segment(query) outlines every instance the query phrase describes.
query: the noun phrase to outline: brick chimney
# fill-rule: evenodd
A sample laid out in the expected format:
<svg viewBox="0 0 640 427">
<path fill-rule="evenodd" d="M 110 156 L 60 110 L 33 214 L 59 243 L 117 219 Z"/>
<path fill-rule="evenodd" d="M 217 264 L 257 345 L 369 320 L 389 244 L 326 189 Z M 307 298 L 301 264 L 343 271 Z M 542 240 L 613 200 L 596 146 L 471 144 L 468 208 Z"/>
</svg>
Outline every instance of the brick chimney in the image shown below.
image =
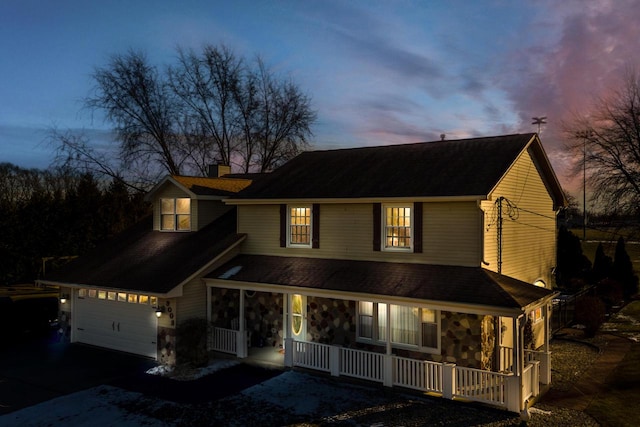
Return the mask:
<svg viewBox="0 0 640 427">
<path fill-rule="evenodd" d="M 214 165 L 209 165 L 208 170 L 208 177 L 213 178 L 221 177 L 222 176 L 231 173 L 230 165 L 226 165 L 216 164 Z"/>
</svg>

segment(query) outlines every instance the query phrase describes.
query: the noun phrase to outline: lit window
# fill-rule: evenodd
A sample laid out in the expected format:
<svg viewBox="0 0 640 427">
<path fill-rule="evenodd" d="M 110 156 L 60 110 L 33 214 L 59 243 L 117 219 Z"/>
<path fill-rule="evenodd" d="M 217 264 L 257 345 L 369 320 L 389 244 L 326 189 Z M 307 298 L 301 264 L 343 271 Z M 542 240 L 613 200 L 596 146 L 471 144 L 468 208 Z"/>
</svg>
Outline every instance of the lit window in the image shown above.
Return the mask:
<svg viewBox="0 0 640 427">
<path fill-rule="evenodd" d="M 542 309 L 543 308 L 539 307 L 534 310 L 530 312 L 530 318 L 532 322 L 532 323 L 536 323 L 542 320 L 543 318 L 542 313 Z"/>
<path fill-rule="evenodd" d="M 93 289 L 89 289 L 88 294 L 89 297 L 92 298 L 96 298 L 97 296 L 97 290 Z"/>
<path fill-rule="evenodd" d="M 190 198 L 177 198 L 175 199 L 161 199 L 161 222 L 160 229 L 165 230 L 190 231 L 191 227 L 191 215 Z"/>
<path fill-rule="evenodd" d="M 150 304 L 155 307 L 157 307 L 158 303 L 158 301 L 157 297 L 151 296 L 150 299 Z"/>
<path fill-rule="evenodd" d="M 120 302 L 126 302 L 127 300 L 127 294 L 125 293 L 119 293 L 121 292 L 117 293 L 117 300 Z"/>
<path fill-rule="evenodd" d="M 376 303 L 364 301 L 358 301 L 358 316 L 357 335 L 359 341 L 374 342 L 382 346 L 386 341 L 389 332 L 392 346 L 397 347 L 421 349 L 425 351 L 438 351 L 439 341 L 438 312 L 430 309 L 406 306 L 392 305 L 388 306 L 384 303 Z M 387 315 L 387 307 L 389 308 L 390 316 Z"/>
<path fill-rule="evenodd" d="M 86 297 L 87 293 L 87 289 L 79 289 L 79 291 L 78 295 L 81 299 L 82 298 Z"/>
<path fill-rule="evenodd" d="M 419 309 L 405 306 L 391 305 L 390 309 L 391 319 L 391 342 L 395 343 L 411 345 L 418 345 L 417 335 L 418 325 L 418 315 Z"/>
<path fill-rule="evenodd" d="M 292 331 L 294 335 L 298 336 L 301 334 L 303 326 L 304 309 L 303 305 L 303 299 L 302 295 L 296 294 L 291 296 L 291 311 Z"/>
<path fill-rule="evenodd" d="M 98 298 L 101 299 L 106 299 L 106 291 L 102 290 L 99 290 L 98 293 Z"/>
<path fill-rule="evenodd" d="M 128 302 L 131 303 L 137 303 L 138 298 L 137 294 L 128 294 Z"/>
<path fill-rule="evenodd" d="M 304 246 L 308 247 L 311 246 L 311 207 L 303 207 L 298 206 L 289 208 L 289 245 L 294 246 Z"/>
<path fill-rule="evenodd" d="M 139 302 L 141 304 L 148 304 L 149 302 L 149 297 L 146 295 L 139 295 L 138 303 Z"/>
<path fill-rule="evenodd" d="M 116 299 L 116 292 L 109 291 L 108 293 L 107 291 L 107 299 L 113 301 L 117 300 Z"/>
<path fill-rule="evenodd" d="M 410 250 L 412 247 L 412 224 L 411 207 L 404 205 L 384 205 L 383 210 L 384 216 L 383 220 L 384 242 L 384 248 L 388 250 Z"/>
</svg>

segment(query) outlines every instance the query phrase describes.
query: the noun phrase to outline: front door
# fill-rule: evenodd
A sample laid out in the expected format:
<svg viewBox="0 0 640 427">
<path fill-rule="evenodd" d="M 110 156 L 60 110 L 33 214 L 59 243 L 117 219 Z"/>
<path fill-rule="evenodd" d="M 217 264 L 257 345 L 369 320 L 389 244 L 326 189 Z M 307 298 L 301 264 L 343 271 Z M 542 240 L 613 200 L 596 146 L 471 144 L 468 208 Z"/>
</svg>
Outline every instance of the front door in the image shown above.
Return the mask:
<svg viewBox="0 0 640 427">
<path fill-rule="evenodd" d="M 290 317 L 292 338 L 297 341 L 306 341 L 306 309 L 307 305 L 306 296 L 298 294 L 292 294 L 290 298 Z"/>
</svg>

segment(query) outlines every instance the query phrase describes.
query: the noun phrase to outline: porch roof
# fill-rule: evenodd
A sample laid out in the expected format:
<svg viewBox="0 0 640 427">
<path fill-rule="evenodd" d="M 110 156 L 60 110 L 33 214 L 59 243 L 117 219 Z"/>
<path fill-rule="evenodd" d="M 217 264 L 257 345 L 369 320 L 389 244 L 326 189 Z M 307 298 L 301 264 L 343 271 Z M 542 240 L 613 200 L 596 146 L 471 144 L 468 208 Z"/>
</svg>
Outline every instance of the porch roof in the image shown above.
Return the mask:
<svg viewBox="0 0 640 427">
<path fill-rule="evenodd" d="M 239 255 L 205 277 L 209 279 L 236 281 L 344 292 L 361 293 L 463 304 L 483 305 L 511 309 L 523 308 L 541 299 L 551 296 L 554 292 L 478 267 L 469 267 L 399 263 L 253 255 Z"/>
</svg>

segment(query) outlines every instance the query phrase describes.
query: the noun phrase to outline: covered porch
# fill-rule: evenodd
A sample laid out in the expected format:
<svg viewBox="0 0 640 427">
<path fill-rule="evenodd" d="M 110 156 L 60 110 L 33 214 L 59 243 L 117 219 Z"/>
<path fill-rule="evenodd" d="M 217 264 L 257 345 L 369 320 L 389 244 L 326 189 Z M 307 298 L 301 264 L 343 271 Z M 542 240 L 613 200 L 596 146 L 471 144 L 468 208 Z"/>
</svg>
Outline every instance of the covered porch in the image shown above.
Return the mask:
<svg viewBox="0 0 640 427">
<path fill-rule="evenodd" d="M 481 402 L 516 412 L 526 409 L 529 400 L 539 395 L 541 386 L 551 382 L 549 343 L 550 295 L 518 309 L 374 294 L 238 280 L 218 276 L 205 278 L 208 289 L 208 317 L 214 326 L 209 337 L 209 349 L 242 357 L 268 357 L 271 362 L 323 372 L 338 377 L 343 376 L 376 382 L 389 387 L 403 387 L 448 398 Z M 436 328 L 427 328 L 418 320 L 411 343 L 407 343 L 406 321 L 394 314 L 394 307 L 396 312 L 412 313 L 414 318 L 421 319 L 424 312 L 436 313 Z M 437 342 L 432 349 L 424 344 L 429 338 L 427 331 L 436 331 Z M 377 308 L 372 319 L 364 309 L 362 303 L 373 304 Z M 537 317 L 536 328 L 531 327 L 531 317 Z M 534 328 L 538 337 L 530 336 Z M 379 332 L 371 334 L 371 327 Z"/>
</svg>

